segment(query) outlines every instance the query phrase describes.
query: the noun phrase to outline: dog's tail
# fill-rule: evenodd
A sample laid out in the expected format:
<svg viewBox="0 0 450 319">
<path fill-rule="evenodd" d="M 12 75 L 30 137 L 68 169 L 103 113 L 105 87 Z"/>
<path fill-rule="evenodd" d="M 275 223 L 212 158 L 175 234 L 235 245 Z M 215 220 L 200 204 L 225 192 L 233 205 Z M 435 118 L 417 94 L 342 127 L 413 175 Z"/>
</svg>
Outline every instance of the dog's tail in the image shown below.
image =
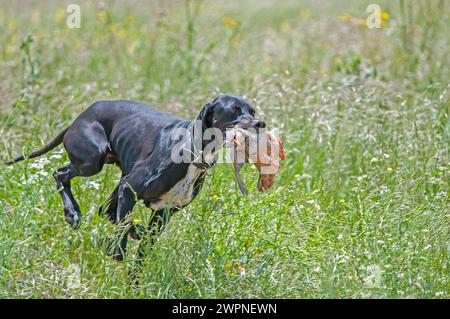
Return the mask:
<svg viewBox="0 0 450 319">
<path fill-rule="evenodd" d="M 49 143 L 43 147 L 35 151 L 28 155 L 22 155 L 10 161 L 6 162 L 6 165 L 11 165 L 15 163 L 23 160 L 26 158 L 32 158 L 37 157 L 44 154 L 53 149 L 57 146 L 62 143 L 63 139 L 63 138 L 69 127 L 68 127 L 61 132 Z"/>
</svg>

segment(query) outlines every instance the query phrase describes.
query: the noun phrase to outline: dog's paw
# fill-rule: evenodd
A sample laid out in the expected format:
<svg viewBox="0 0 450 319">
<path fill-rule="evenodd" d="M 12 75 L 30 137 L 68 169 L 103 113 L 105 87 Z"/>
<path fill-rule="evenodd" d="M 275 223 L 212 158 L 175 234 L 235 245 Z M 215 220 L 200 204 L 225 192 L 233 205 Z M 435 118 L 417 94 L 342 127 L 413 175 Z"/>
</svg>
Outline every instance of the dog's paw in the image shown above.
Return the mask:
<svg viewBox="0 0 450 319">
<path fill-rule="evenodd" d="M 79 227 L 81 223 L 81 213 L 78 211 L 71 210 L 67 210 L 65 209 L 64 211 L 65 215 L 65 219 L 68 224 L 73 228 L 75 229 L 79 228 Z"/>
</svg>

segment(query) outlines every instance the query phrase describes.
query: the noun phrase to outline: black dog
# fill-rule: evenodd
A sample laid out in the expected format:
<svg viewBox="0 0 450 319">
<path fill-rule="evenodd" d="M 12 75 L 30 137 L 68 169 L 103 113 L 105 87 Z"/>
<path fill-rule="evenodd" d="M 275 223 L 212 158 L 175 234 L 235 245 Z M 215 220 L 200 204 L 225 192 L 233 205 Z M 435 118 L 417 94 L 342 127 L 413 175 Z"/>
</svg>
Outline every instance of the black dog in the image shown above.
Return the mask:
<svg viewBox="0 0 450 319">
<path fill-rule="evenodd" d="M 73 227 L 79 227 L 81 214 L 79 206 L 71 193 L 70 180 L 77 176 L 91 176 L 100 172 L 104 164 L 116 164 L 122 169 L 121 180 L 111 195 L 106 207 L 100 208 L 100 212 L 107 214 L 110 220 L 118 224 L 122 222 L 138 200 L 142 199 L 146 206 L 156 211 L 148 229 L 158 226 L 165 208 L 173 211 L 181 208 L 190 203 L 198 193 L 203 183 L 206 171 L 214 162 L 207 162 L 202 155 L 202 149 L 213 139 L 199 141 L 200 149 L 192 147 L 199 139 L 193 133 L 193 121 L 184 120 L 172 115 L 160 112 L 142 103 L 122 100 L 118 101 L 100 101 L 93 104 L 77 117 L 74 122 L 47 145 L 26 157 L 33 158 L 48 152 L 63 142 L 70 160 L 69 164 L 57 170 L 54 174 L 57 186 L 63 200 L 65 219 Z M 209 128 L 216 128 L 223 132 L 228 128 L 238 127 L 247 128 L 264 128 L 266 123 L 254 117 L 255 110 L 241 97 L 221 95 L 203 107 L 197 119 L 201 124 L 202 132 Z M 177 163 L 172 160 L 171 155 L 176 146 L 181 150 L 187 148 L 193 151 L 193 161 Z M 127 235 L 124 235 L 114 253 L 116 260 L 121 260 L 126 249 Z M 171 137 L 175 129 L 186 129 L 190 137 L 183 143 Z M 132 238 L 140 239 L 139 230 L 144 231 L 143 227 L 130 225 L 129 233 Z M 6 164 L 10 165 L 23 160 L 26 156 L 20 156 Z"/>
</svg>

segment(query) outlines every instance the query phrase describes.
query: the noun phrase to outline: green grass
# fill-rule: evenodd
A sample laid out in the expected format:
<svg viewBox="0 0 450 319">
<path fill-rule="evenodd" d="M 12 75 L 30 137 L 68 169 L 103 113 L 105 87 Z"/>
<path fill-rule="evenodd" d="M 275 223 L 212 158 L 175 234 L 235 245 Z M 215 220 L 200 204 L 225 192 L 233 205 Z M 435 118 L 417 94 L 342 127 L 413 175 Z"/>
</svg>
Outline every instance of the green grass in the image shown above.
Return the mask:
<svg viewBox="0 0 450 319">
<path fill-rule="evenodd" d="M 113 235 L 114 227 L 96 213 L 118 181 L 119 171 L 111 166 L 95 177 L 75 179 L 73 188 L 84 215 L 80 230 L 71 230 L 64 220 L 62 204 L 50 173 L 68 161 L 61 148 L 38 160 L 32 160 L 8 167 L 0 163 L 0 297 L 31 298 L 134 298 L 229 298 L 234 297 L 277 298 L 449 298 L 449 195 L 450 171 L 449 38 L 446 22 L 450 13 L 446 1 L 377 1 L 389 15 L 385 28 L 370 30 L 357 22 L 367 17 L 366 6 L 374 1 L 245 1 L 203 2 L 159 1 L 107 2 L 103 8 L 81 0 L 82 28 L 69 30 L 65 25 L 64 9 L 71 1 L 16 2 L 0 0 L 0 159 L 4 160 L 45 144 L 95 100 L 122 98 L 139 100 L 187 118 L 194 118 L 201 106 L 220 92 L 245 95 L 272 129 L 279 129 L 284 135 L 287 158 L 272 190 L 262 195 L 256 191 L 257 172 L 248 166 L 242 174 L 252 192 L 247 198 L 240 195 L 230 166 L 223 164 L 213 169 L 197 199 L 185 209 L 174 215 L 145 260 L 139 288 L 128 287 L 128 270 L 132 267 L 138 242 L 131 242 L 127 261 L 114 263 L 102 243 Z M 129 218 L 148 221 L 151 213 L 140 203 Z"/>
</svg>

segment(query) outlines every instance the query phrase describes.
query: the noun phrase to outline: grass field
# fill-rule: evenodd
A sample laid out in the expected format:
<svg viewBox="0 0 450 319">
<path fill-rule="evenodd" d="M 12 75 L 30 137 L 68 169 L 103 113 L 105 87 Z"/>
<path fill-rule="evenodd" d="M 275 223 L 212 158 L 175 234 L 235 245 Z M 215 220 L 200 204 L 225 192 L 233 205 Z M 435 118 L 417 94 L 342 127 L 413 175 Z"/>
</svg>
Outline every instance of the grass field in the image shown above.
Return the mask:
<svg viewBox="0 0 450 319">
<path fill-rule="evenodd" d="M 127 1 L 0 1 L 0 293 L 0 297 L 39 298 L 249 298 L 450 298 L 449 248 L 450 176 L 449 31 L 450 4 L 445 1 L 380 1 L 382 29 L 369 29 L 365 23 L 369 1 Z M 31 160 L 9 167 L 2 161 L 39 147 L 52 139 L 89 105 L 98 99 L 134 99 L 187 118 L 194 118 L 202 106 L 221 92 L 246 96 L 271 129 L 278 129 L 284 137 L 287 159 L 273 189 L 263 194 L 256 192 L 257 171 L 247 166 L 242 174 L 251 192 L 247 198 L 238 193 L 231 166 L 223 163 L 213 169 L 200 194 L 190 206 L 174 215 L 145 260 L 139 288 L 128 286 L 128 271 L 133 265 L 138 242 L 130 242 L 131 251 L 124 262 L 116 263 L 106 254 L 105 239 L 113 237 L 114 227 L 96 212 L 119 181 L 119 169 L 110 166 L 94 177 L 74 179 L 72 188 L 84 215 L 80 230 L 71 230 L 64 220 L 62 204 L 50 173 L 68 161 L 61 147 L 37 160 Z M 71 29 L 66 26 L 66 6 L 75 2 L 81 7 L 81 28 Z M 152 214 L 139 202 L 131 217 L 146 222 Z"/>
</svg>

